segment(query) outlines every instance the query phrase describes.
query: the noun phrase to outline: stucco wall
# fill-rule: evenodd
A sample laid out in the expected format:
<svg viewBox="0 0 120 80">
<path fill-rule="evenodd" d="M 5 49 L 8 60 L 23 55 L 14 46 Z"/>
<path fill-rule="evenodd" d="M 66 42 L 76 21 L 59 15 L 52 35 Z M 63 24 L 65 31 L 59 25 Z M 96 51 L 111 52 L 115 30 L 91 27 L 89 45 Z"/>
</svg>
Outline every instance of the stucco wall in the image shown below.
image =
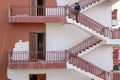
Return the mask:
<svg viewBox="0 0 120 80">
<path fill-rule="evenodd" d="M 109 46 L 105 45 L 103 46 L 101 46 L 87 54 L 83 56 L 82 57 L 88 61 L 94 64 L 95 65 L 99 66 L 100 67 L 105 70 L 109 71 L 113 69 L 113 59 L 112 55 L 113 57 L 112 52 L 112 46 L 107 45 Z"/>
<path fill-rule="evenodd" d="M 90 80 L 90 78 L 85 76 L 85 75 L 82 74 L 74 70 L 70 69 L 69 70 L 67 69 L 45 69 L 47 70 L 40 69 L 32 70 L 34 69 L 28 70 L 10 70 L 9 68 L 8 73 L 8 77 L 12 80 L 29 80 L 29 74 L 46 74 L 46 80 Z"/>
<path fill-rule="evenodd" d="M 75 25 L 69 24 L 62 25 L 62 22 L 61 24 L 57 24 L 47 23 L 46 26 L 46 49 L 47 51 L 52 50 L 63 50 L 68 49 L 79 43 L 84 40 L 90 36 L 92 36 L 86 32 L 85 32 L 79 28 L 78 29 Z"/>
<path fill-rule="evenodd" d="M 83 14 L 84 14 L 96 21 L 107 27 L 111 27 L 112 26 L 112 22 L 111 19 L 112 21 L 112 16 L 111 12 L 112 10 L 111 5 L 110 5 L 106 3 L 102 3 L 104 4 L 100 4 L 94 7 L 89 9 L 89 10 L 84 11 Z"/>
<path fill-rule="evenodd" d="M 75 3 L 76 2 L 80 0 L 55 0 L 57 1 L 57 5 L 60 5 L 65 6 L 66 4 L 70 5 Z"/>
</svg>

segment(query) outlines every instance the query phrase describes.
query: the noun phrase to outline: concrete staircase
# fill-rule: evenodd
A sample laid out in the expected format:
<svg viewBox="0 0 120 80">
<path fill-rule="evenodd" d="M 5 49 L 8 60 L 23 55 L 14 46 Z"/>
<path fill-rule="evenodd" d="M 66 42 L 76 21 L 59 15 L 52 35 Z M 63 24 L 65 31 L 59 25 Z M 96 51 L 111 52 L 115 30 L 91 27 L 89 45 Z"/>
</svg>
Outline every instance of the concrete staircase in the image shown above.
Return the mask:
<svg viewBox="0 0 120 80">
<path fill-rule="evenodd" d="M 72 65 L 74 64 L 69 64 L 67 61 L 67 68 L 69 69 L 73 69 L 83 74 L 84 75 L 85 75 L 91 78 L 91 79 L 98 80 L 104 80 L 90 73 L 85 71 L 85 70 L 80 69 L 82 68 L 77 68 L 79 67 Z"/>
<path fill-rule="evenodd" d="M 69 53 L 69 57 L 67 65 L 68 68 L 76 69 L 75 70 L 80 72 L 81 73 L 82 73 L 87 76 L 88 76 L 92 79 L 97 80 L 111 80 L 112 77 L 111 76 L 110 72 L 108 72 L 104 70 L 89 62 L 76 55 L 72 53 Z"/>
<path fill-rule="evenodd" d="M 102 40 L 99 39 L 93 36 L 91 36 L 85 40 L 81 42 L 69 49 L 69 53 L 70 52 L 77 55 L 81 56 L 87 53 L 100 46 L 103 44 Z"/>
<path fill-rule="evenodd" d="M 86 54 L 95 49 L 104 44 L 104 42 L 100 41 L 102 42 L 95 44 L 97 45 L 92 45 L 94 46 L 90 47 L 84 51 L 83 51 L 80 53 L 78 53 L 78 56 L 81 57 Z"/>
</svg>

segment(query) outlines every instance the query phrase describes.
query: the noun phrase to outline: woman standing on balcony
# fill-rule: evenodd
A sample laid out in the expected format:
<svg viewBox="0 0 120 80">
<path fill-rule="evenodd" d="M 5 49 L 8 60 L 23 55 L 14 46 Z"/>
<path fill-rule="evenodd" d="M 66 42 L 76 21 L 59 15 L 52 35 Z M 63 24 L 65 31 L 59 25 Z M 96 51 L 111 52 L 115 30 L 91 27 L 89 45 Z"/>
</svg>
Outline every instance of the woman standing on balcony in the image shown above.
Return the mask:
<svg viewBox="0 0 120 80">
<path fill-rule="evenodd" d="M 81 9 L 79 3 L 75 3 L 75 7 L 74 7 L 76 18 L 76 22 L 78 22 L 78 16 L 79 12 Z"/>
</svg>

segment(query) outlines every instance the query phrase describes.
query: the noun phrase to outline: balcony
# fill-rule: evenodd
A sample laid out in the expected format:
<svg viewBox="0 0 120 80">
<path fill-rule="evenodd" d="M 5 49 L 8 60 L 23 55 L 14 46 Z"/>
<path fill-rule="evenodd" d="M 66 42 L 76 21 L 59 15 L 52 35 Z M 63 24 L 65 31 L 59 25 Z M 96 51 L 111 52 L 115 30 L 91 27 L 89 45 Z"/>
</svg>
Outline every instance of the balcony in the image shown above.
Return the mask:
<svg viewBox="0 0 120 80">
<path fill-rule="evenodd" d="M 48 23 L 46 22 L 50 23 L 54 23 L 58 22 L 56 23 L 61 23 L 66 22 L 66 17 L 65 19 L 66 14 L 66 10 L 65 6 L 54 6 L 50 7 L 46 6 L 16 6 L 14 5 L 13 7 L 13 5 L 9 7 L 9 12 L 8 16 L 9 20 L 9 23 Z"/>
<path fill-rule="evenodd" d="M 66 68 L 66 55 L 65 51 L 38 51 L 40 52 L 36 51 L 9 51 L 8 56 L 9 64 L 9 68 L 12 69 L 41 69 L 56 68 Z"/>
</svg>

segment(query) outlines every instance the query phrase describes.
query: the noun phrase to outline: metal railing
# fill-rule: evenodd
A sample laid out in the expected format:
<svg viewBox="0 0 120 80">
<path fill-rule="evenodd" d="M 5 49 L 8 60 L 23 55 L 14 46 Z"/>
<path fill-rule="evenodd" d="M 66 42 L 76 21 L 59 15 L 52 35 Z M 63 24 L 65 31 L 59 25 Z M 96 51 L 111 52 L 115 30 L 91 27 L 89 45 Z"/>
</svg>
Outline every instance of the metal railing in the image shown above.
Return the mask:
<svg viewBox="0 0 120 80">
<path fill-rule="evenodd" d="M 66 60 L 66 56 L 65 51 L 9 51 L 8 53 L 9 61 L 10 63 L 15 62 L 29 62 L 36 61 L 40 60 L 48 62 L 56 62 L 65 61 Z"/>
<path fill-rule="evenodd" d="M 71 53 L 73 53 L 77 54 L 83 51 L 84 51 L 90 47 L 93 47 L 91 46 L 95 45 L 101 41 L 101 40 L 93 36 L 90 37 L 85 40 L 81 42 L 69 49 Z"/>
<path fill-rule="evenodd" d="M 10 13 L 10 16 L 65 16 L 66 14 L 66 7 L 64 6 L 25 6 L 11 5 L 9 9 Z"/>
<path fill-rule="evenodd" d="M 87 61 L 81 58 L 74 54 L 70 53 L 70 58 L 69 63 L 73 64 L 73 65 L 78 67 L 76 68 L 80 68 L 86 71 L 86 72 L 90 72 L 90 73 L 95 75 L 99 77 L 100 78 L 105 79 L 103 80 L 108 80 L 108 78 L 109 72 L 106 71 L 102 69 Z"/>
<path fill-rule="evenodd" d="M 120 71 L 113 71 L 112 75 L 113 73 L 113 80 L 120 80 Z"/>
<path fill-rule="evenodd" d="M 69 7 L 69 18 L 73 18 L 71 19 L 76 20 L 76 14 L 78 18 L 78 22 L 86 26 L 95 31 L 101 35 L 105 35 L 103 36 L 108 37 L 112 39 L 120 39 L 120 29 L 115 29 L 117 30 L 111 29 L 110 29 L 107 27 L 103 25 L 98 22 L 97 22 L 94 20 L 81 13 L 77 13 L 73 8 Z"/>
</svg>

